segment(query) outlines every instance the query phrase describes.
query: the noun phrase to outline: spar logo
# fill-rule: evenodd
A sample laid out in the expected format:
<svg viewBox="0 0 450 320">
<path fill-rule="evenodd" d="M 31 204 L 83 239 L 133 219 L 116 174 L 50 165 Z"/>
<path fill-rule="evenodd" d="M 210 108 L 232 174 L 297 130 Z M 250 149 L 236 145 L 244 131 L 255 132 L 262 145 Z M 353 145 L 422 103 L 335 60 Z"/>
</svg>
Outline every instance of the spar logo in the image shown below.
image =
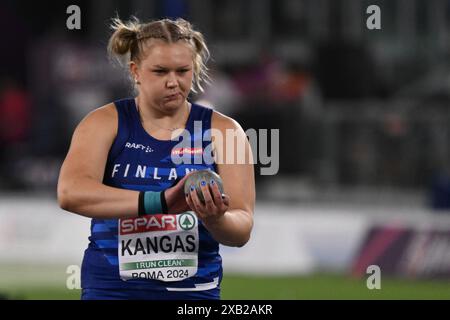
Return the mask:
<svg viewBox="0 0 450 320">
<path fill-rule="evenodd" d="M 186 231 L 193 229 L 193 228 L 195 225 L 195 217 L 190 213 L 186 212 L 186 213 L 181 214 L 179 218 L 179 224 L 182 229 Z"/>
<path fill-rule="evenodd" d="M 203 154 L 203 148 L 199 147 L 200 148 L 173 148 L 171 152 L 172 157 L 174 155 L 190 155 Z"/>
<path fill-rule="evenodd" d="M 149 215 L 136 218 L 120 220 L 120 234 L 123 235 L 136 233 L 140 233 L 156 231 L 164 231 L 177 230 L 177 222 L 176 215 L 164 214 L 158 214 L 154 215 Z"/>
</svg>

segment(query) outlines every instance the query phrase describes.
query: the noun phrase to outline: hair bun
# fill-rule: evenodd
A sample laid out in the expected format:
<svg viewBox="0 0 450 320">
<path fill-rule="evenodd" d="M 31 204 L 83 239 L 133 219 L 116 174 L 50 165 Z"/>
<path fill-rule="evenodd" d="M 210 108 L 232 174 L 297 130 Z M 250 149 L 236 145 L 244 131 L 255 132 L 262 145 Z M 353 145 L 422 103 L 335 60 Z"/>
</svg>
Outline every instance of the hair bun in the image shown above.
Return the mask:
<svg viewBox="0 0 450 320">
<path fill-rule="evenodd" d="M 118 55 L 124 55 L 130 52 L 132 45 L 137 41 L 139 29 L 139 21 L 136 19 L 127 23 L 122 22 L 119 18 L 115 18 L 111 27 L 114 31 L 114 32 L 109 41 L 108 48 L 111 54 Z"/>
</svg>

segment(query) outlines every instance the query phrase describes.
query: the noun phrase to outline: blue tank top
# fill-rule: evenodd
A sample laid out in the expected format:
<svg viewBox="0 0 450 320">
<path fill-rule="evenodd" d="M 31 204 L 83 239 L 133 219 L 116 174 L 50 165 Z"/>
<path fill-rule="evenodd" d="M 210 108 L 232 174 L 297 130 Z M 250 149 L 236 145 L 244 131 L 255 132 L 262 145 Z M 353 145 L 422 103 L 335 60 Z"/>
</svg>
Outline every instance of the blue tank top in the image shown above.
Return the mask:
<svg viewBox="0 0 450 320">
<path fill-rule="evenodd" d="M 141 191 L 161 191 L 173 185 L 177 178 L 181 178 L 192 170 L 208 169 L 216 171 L 216 165 L 210 161 L 193 161 L 189 164 L 174 164 L 171 158 L 172 150 L 180 142 L 168 140 L 158 140 L 147 133 L 141 124 L 134 98 L 118 100 L 114 102 L 118 113 L 118 132 L 109 152 L 104 175 L 103 183 L 109 186 L 125 189 Z M 81 280 L 82 288 L 129 289 L 189 291 L 197 291 L 201 288 L 211 288 L 219 286 L 222 279 L 222 260 L 219 254 L 219 244 L 212 237 L 199 219 L 198 224 L 198 270 L 195 276 L 180 281 L 170 282 L 152 279 L 133 279 L 125 281 L 120 278 L 119 271 L 118 246 L 118 219 L 95 219 L 91 220 L 91 233 L 88 247 L 85 251 L 82 267 Z M 212 143 L 206 138 L 202 139 L 202 135 L 210 138 L 212 109 L 192 103 L 186 127 L 191 135 L 191 145 L 206 148 Z"/>
</svg>

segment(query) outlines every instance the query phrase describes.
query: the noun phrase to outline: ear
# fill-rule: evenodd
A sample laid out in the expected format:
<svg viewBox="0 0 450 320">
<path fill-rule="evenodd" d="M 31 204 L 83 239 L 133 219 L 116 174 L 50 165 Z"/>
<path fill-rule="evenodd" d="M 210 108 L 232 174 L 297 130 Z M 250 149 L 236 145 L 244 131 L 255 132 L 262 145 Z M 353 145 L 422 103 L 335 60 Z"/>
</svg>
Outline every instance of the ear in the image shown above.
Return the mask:
<svg viewBox="0 0 450 320">
<path fill-rule="evenodd" d="M 129 64 L 129 67 L 130 73 L 132 77 L 135 81 L 139 81 L 139 69 L 137 63 L 133 61 L 132 60 Z"/>
</svg>

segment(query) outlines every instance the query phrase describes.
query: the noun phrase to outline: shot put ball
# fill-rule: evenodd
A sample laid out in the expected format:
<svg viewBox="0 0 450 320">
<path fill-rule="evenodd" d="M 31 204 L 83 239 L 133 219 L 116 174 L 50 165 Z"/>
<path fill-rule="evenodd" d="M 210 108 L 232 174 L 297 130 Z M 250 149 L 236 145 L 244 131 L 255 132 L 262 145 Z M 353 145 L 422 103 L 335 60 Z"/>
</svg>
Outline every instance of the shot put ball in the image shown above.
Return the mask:
<svg viewBox="0 0 450 320">
<path fill-rule="evenodd" d="M 215 172 L 211 170 L 206 169 L 202 170 L 195 171 L 187 178 L 184 184 L 184 193 L 189 195 L 191 184 L 195 187 L 197 194 L 201 202 L 203 203 L 205 202 L 201 188 L 201 182 L 204 181 L 211 187 L 210 182 L 213 180 L 218 185 L 220 193 L 223 194 L 223 183 L 221 177 Z"/>
</svg>

